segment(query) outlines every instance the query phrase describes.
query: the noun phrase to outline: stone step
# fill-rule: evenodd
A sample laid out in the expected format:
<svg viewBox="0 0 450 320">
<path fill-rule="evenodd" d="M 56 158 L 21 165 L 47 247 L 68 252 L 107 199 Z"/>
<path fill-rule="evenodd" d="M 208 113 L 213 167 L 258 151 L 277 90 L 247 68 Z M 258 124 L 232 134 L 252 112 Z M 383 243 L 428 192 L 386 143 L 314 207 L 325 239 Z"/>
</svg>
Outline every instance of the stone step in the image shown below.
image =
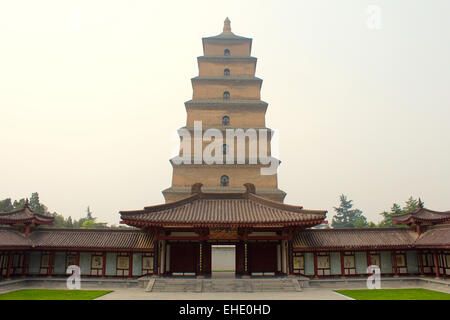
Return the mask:
<svg viewBox="0 0 450 320">
<path fill-rule="evenodd" d="M 146 287 L 146 291 L 159 292 L 287 292 L 302 291 L 301 287 L 296 279 L 288 279 L 284 278 L 280 279 L 184 279 L 156 278 L 149 281 L 148 285 Z"/>
</svg>

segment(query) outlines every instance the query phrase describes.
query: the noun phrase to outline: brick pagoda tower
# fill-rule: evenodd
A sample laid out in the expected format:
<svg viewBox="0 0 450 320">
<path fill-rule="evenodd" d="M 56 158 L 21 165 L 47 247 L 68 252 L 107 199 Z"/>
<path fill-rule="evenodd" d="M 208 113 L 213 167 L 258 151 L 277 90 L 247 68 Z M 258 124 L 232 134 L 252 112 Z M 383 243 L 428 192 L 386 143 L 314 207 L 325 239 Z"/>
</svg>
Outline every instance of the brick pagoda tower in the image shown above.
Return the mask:
<svg viewBox="0 0 450 320">
<path fill-rule="evenodd" d="M 185 102 L 187 114 L 186 126 L 180 129 L 190 131 L 194 137 L 194 122 L 201 121 L 203 132 L 208 129 L 215 128 L 222 131 L 224 138 L 223 153 L 227 154 L 231 141 L 226 141 L 225 129 L 239 129 L 247 130 L 251 128 L 258 130 L 266 128 L 265 121 L 265 115 L 268 104 L 260 99 L 260 93 L 262 82 L 260 78 L 255 77 L 255 72 L 257 59 L 251 56 L 252 39 L 238 36 L 231 32 L 230 20 L 227 18 L 224 23 L 223 32 L 216 36 L 203 38 L 203 56 L 198 57 L 199 76 L 192 78 L 193 94 L 192 100 Z M 249 153 L 247 145 L 245 157 L 246 161 L 242 164 L 215 164 L 197 163 L 193 161 L 189 164 L 177 164 L 172 158 L 173 173 L 172 186 L 162 192 L 167 203 L 189 196 L 191 192 L 191 186 L 196 183 L 203 183 L 203 192 L 221 192 L 225 193 L 245 191 L 244 183 L 253 183 L 256 188 L 256 194 L 282 203 L 286 194 L 278 188 L 276 169 L 274 174 L 268 175 L 261 175 L 261 167 L 268 166 L 260 163 L 249 163 Z M 269 130 L 267 146 L 268 153 L 270 157 L 270 130 Z M 231 149 L 236 156 L 237 145 L 235 141 Z M 203 149 L 211 142 L 202 141 Z M 191 154 L 194 153 L 194 143 L 192 143 Z"/>
</svg>

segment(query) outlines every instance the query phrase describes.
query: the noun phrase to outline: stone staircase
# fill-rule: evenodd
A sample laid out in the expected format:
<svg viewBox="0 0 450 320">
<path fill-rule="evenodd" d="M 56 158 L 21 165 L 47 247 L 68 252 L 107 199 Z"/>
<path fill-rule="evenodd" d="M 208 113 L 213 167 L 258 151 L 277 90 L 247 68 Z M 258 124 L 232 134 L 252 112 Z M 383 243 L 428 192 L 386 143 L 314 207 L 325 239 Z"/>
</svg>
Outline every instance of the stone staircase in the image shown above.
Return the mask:
<svg viewBox="0 0 450 320">
<path fill-rule="evenodd" d="M 289 292 L 302 291 L 301 286 L 296 278 L 268 278 L 232 279 L 206 279 L 172 278 L 154 278 L 149 279 L 145 287 L 147 292 L 231 292 Z"/>
</svg>

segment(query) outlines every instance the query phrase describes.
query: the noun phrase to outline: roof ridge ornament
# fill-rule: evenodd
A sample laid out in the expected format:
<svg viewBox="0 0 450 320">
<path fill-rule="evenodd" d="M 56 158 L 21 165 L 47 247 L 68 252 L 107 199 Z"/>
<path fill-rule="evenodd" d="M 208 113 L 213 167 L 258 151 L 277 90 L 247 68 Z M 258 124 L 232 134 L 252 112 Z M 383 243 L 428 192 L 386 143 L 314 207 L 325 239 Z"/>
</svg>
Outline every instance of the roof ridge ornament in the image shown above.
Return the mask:
<svg viewBox="0 0 450 320">
<path fill-rule="evenodd" d="M 191 194 L 196 194 L 201 195 L 203 193 L 201 189 L 203 185 L 202 183 L 196 183 L 191 186 Z"/>
<path fill-rule="evenodd" d="M 231 33 L 231 22 L 227 16 L 224 22 L 223 33 Z"/>
<path fill-rule="evenodd" d="M 244 185 L 246 189 L 246 193 L 248 194 L 250 193 L 254 194 L 256 193 L 256 189 L 254 184 L 250 183 L 245 183 Z"/>
</svg>

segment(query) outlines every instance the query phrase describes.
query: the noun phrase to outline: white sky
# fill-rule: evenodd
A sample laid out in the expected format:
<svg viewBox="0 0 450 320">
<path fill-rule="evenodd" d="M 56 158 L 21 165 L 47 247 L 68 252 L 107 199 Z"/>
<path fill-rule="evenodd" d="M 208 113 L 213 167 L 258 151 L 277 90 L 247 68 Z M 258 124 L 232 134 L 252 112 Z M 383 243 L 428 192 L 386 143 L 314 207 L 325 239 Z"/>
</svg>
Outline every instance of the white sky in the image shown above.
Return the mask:
<svg viewBox="0 0 450 320">
<path fill-rule="evenodd" d="M 389 209 L 393 202 L 404 202 L 409 196 L 420 197 L 431 210 L 450 210 L 450 89 L 449 1 L 378 0 L 244 1 L 79 1 L 16 1 L 0 2 L 0 199 L 29 197 L 35 190 L 51 211 L 76 218 L 84 217 L 88 204 L 99 220 L 118 224 L 118 210 L 140 209 L 144 206 L 163 202 L 161 191 L 170 186 L 172 170 L 168 160 L 174 147 L 173 133 L 185 123 L 184 101 L 190 100 L 192 95 L 190 79 L 198 74 L 196 57 L 202 55 L 201 37 L 220 34 L 226 16 L 230 17 L 233 33 L 253 38 L 253 56 L 258 57 L 257 76 L 263 79 L 262 99 L 269 103 L 267 126 L 280 131 L 279 157 L 283 161 L 279 171 L 279 187 L 288 193 L 285 203 L 302 204 L 305 208 L 329 210 L 329 221 L 341 193 L 345 193 L 370 220 L 380 221 L 379 212 Z M 368 4 L 381 7 L 381 30 L 369 30 L 366 25 Z"/>
</svg>

